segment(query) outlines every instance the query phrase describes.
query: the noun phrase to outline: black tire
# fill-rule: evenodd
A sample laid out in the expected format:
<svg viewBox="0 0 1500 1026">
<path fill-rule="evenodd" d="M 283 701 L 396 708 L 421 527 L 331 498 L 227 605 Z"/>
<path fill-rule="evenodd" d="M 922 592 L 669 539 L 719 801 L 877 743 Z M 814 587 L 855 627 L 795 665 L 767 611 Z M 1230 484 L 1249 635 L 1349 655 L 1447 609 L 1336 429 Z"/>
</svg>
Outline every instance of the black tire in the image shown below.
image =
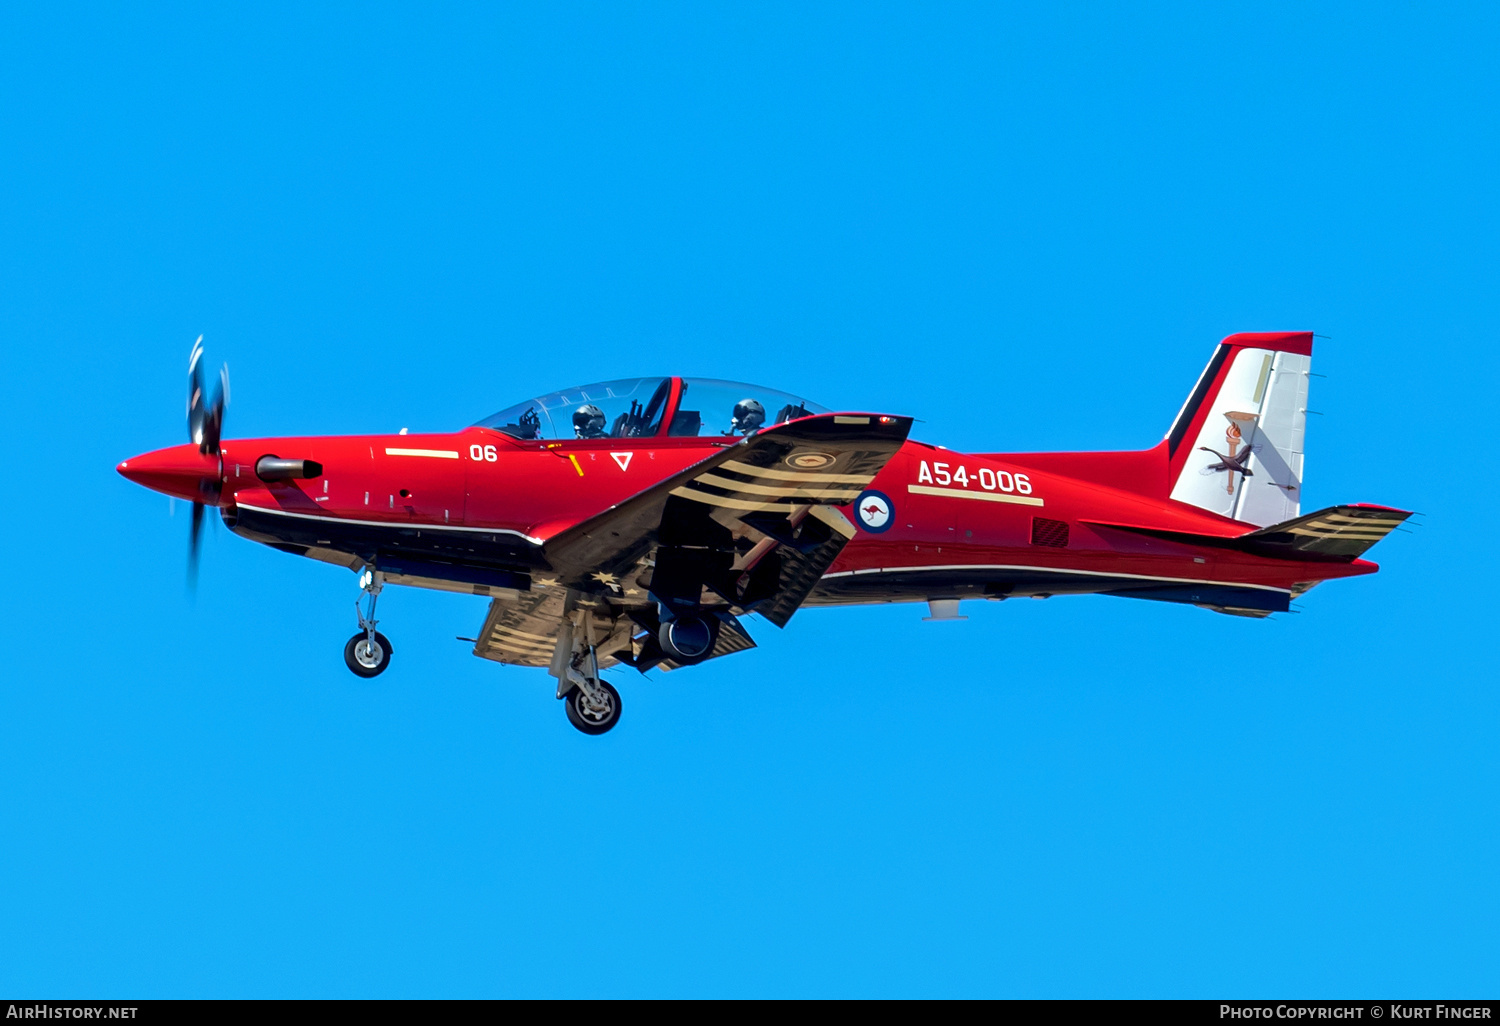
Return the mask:
<svg viewBox="0 0 1500 1026">
<path fill-rule="evenodd" d="M 719 624 L 717 618 L 700 616 L 695 614 L 686 614 L 662 623 L 658 632 L 658 642 L 664 653 L 675 662 L 689 664 L 701 661 L 711 653 L 717 640 Z"/>
<path fill-rule="evenodd" d="M 565 708 L 568 719 L 577 730 L 590 735 L 600 735 L 610 730 L 619 722 L 622 706 L 620 695 L 613 686 L 602 680 L 597 680 L 596 687 L 605 693 L 608 706 L 607 710 L 596 710 L 589 706 L 583 690 L 577 686 L 565 697 Z"/>
<path fill-rule="evenodd" d="M 387 638 L 377 630 L 374 635 L 374 653 L 366 651 L 367 633 L 361 631 L 349 639 L 344 650 L 344 658 L 349 669 L 358 676 L 365 678 L 373 678 L 383 672 L 389 665 L 393 649 Z"/>
</svg>

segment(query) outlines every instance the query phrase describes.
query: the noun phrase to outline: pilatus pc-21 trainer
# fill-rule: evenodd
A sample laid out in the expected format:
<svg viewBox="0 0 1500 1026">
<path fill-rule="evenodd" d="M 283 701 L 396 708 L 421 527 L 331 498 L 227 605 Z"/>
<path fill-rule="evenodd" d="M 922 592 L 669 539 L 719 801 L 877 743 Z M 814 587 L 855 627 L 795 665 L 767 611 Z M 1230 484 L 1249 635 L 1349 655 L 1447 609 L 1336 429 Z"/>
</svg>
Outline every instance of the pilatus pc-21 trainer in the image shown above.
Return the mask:
<svg viewBox="0 0 1500 1026">
<path fill-rule="evenodd" d="M 1383 506 L 1354 504 L 1301 513 L 1304 431 L 1313 339 L 1310 333 L 1236 334 L 1222 341 L 1161 443 L 1145 452 L 961 453 L 910 440 L 910 417 L 861 411 L 833 412 L 797 396 L 745 383 L 658 376 L 586 385 L 527 400 L 452 434 L 221 439 L 228 374 L 210 399 L 203 386 L 201 345 L 195 345 L 189 365 L 189 443 L 121 462 L 126 478 L 193 503 L 193 556 L 205 506 L 216 506 L 229 529 L 252 541 L 354 570 L 369 601 L 344 656 L 353 673 L 371 678 L 387 668 L 393 647 L 375 621 L 376 598 L 387 583 L 488 596 L 492 600 L 473 652 L 498 662 L 549 669 L 574 727 L 598 735 L 620 721 L 621 695 L 599 672 L 611 666 L 676 669 L 752 648 L 748 613 L 783 628 L 801 607 L 926 601 L 935 618 L 955 616 L 959 600 L 1094 594 L 1192 604 L 1224 614 L 1263 618 L 1324 580 L 1375 572 L 1361 556 L 1411 514 Z"/>
</svg>

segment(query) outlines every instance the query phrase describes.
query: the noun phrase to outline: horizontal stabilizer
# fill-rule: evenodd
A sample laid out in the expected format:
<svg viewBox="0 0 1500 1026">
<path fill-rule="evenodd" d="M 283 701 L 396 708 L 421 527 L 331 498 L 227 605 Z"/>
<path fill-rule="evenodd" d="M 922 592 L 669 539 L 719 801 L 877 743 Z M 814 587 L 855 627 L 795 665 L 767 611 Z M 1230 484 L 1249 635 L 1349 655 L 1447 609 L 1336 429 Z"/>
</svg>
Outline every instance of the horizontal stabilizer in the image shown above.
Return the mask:
<svg viewBox="0 0 1500 1026">
<path fill-rule="evenodd" d="M 1373 505 L 1343 505 L 1328 508 L 1253 532 L 1236 539 L 1237 547 L 1256 554 L 1283 558 L 1352 560 L 1359 557 L 1411 516 L 1411 512 Z"/>
<path fill-rule="evenodd" d="M 1084 520 L 1088 524 L 1197 546 L 1232 549 L 1266 557 L 1306 561 L 1349 562 L 1359 557 L 1413 514 L 1409 512 L 1381 506 L 1358 504 L 1336 506 L 1237 536 L 1207 535 L 1129 524 Z"/>
</svg>

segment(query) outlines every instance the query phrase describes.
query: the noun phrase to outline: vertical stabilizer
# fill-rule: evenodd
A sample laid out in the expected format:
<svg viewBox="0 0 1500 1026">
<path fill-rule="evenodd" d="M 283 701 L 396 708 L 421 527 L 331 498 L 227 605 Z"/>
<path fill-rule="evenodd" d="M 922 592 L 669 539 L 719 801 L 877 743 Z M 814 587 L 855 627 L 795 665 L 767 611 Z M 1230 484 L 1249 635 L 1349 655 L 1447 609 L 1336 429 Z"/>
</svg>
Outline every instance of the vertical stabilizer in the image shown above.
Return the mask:
<svg viewBox="0 0 1500 1026">
<path fill-rule="evenodd" d="M 1167 435 L 1171 498 L 1243 522 L 1267 526 L 1294 519 L 1300 514 L 1306 412 L 1312 343 L 1311 332 L 1230 335 L 1220 345 Z"/>
</svg>

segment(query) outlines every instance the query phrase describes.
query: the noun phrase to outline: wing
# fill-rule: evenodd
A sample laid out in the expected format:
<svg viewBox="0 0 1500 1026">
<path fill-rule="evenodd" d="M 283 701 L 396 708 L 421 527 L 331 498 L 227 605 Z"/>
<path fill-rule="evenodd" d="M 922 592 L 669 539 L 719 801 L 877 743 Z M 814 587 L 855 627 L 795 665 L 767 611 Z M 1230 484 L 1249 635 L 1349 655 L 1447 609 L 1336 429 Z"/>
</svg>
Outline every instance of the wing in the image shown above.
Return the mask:
<svg viewBox="0 0 1500 1026">
<path fill-rule="evenodd" d="M 566 591 L 560 588 L 544 588 L 492 601 L 487 617 L 473 650 L 474 655 L 510 665 L 545 667 L 550 665 L 565 615 Z M 628 617 L 599 616 L 597 612 L 578 610 L 566 614 L 576 618 L 582 615 L 593 615 L 597 638 L 603 638 L 596 648 L 599 667 L 603 670 L 623 662 L 636 666 L 639 646 L 633 639 L 640 623 Z M 703 661 L 756 647 L 754 641 L 741 629 L 722 629 L 712 651 Z M 668 670 L 679 668 L 679 664 L 663 658 L 659 665 Z"/>
<path fill-rule="evenodd" d="M 498 598 L 491 602 L 490 609 L 474 649 L 474 655 L 508 664 L 539 667 L 549 667 L 564 618 L 593 615 L 599 664 L 601 668 L 611 666 L 621 661 L 617 653 L 624 651 L 628 657 L 632 632 L 631 625 L 618 623 L 613 618 L 600 616 L 597 611 L 567 608 L 567 590 L 557 587 L 541 587 L 509 597 Z"/>
<path fill-rule="evenodd" d="M 911 426 L 910 418 L 863 414 L 825 414 L 798 419 L 751 435 L 599 514 L 548 538 L 542 551 L 555 576 L 534 576 L 531 591 L 493 602 L 474 654 L 502 662 L 548 666 L 564 620 L 591 617 L 601 665 L 623 663 L 674 667 L 649 638 L 657 626 L 657 601 L 706 609 L 723 622 L 710 658 L 755 647 L 736 616 L 753 611 L 784 627 L 855 531 L 837 507 L 853 502 L 901 447 Z"/>
<path fill-rule="evenodd" d="M 853 502 L 902 445 L 911 426 L 911 418 L 861 414 L 825 414 L 795 420 L 751 435 L 627 500 L 556 535 L 543 544 L 544 555 L 564 584 L 629 604 L 654 605 L 647 592 L 667 601 L 680 600 L 757 612 L 783 627 L 855 530 L 835 507 Z"/>
<path fill-rule="evenodd" d="M 564 611 L 565 592 L 559 589 L 541 588 L 522 593 L 515 599 L 497 599 L 491 602 L 489 612 L 474 648 L 474 655 L 508 664 L 542 667 L 550 665 Z"/>
</svg>

